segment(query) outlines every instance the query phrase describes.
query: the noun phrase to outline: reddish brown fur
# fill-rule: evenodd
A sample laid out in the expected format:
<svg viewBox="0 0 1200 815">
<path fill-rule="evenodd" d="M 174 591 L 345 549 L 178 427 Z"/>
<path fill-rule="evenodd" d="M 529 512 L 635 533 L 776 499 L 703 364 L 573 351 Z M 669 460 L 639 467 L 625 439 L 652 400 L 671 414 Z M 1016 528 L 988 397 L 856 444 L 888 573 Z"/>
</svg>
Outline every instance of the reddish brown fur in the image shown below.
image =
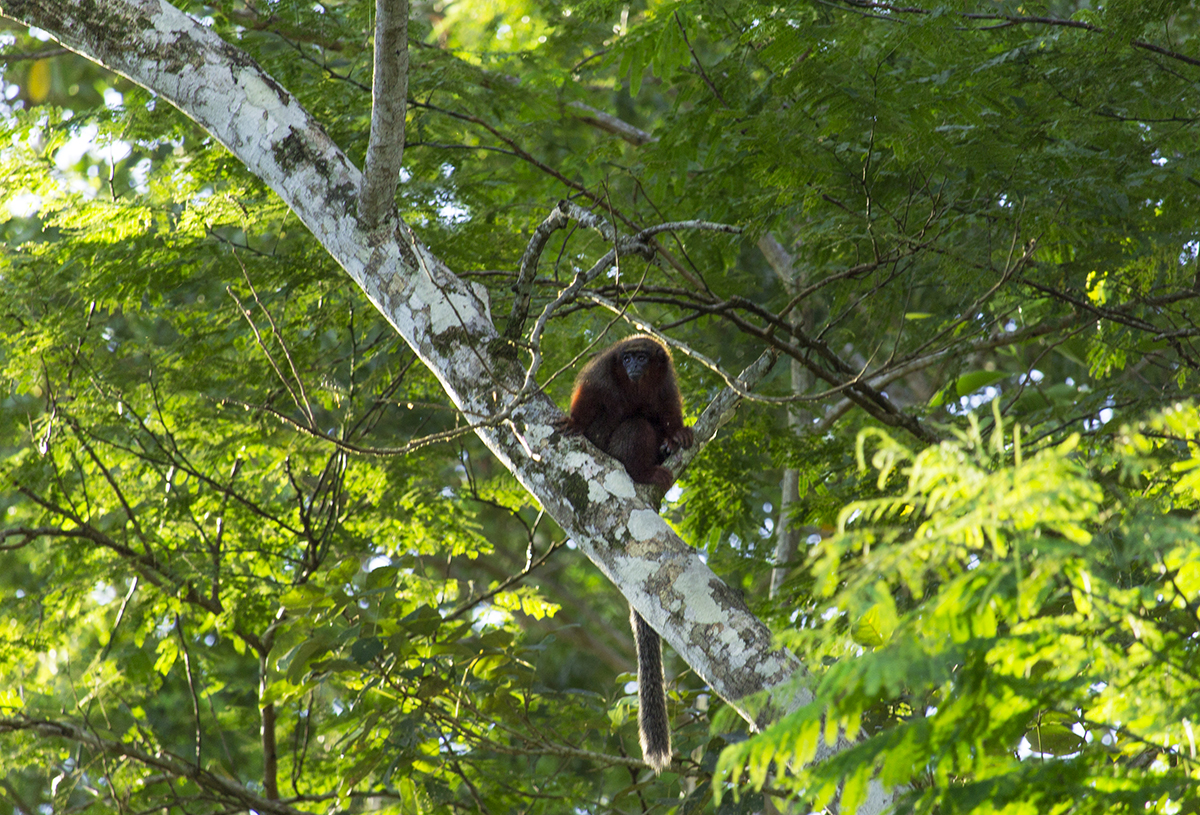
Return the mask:
<svg viewBox="0 0 1200 815">
<path fill-rule="evenodd" d="M 582 433 L 597 446 L 623 463 L 630 477 L 637 482 L 655 484 L 666 491 L 674 481 L 674 475 L 660 463 L 677 447 L 690 447 L 694 438 L 692 429 L 683 425 L 681 396 L 676 381 L 673 363 L 668 349 L 650 336 L 638 335 L 616 343 L 590 360 L 577 376 L 565 429 L 572 433 Z M 630 380 L 621 357 L 627 352 L 644 353 L 649 357 L 645 370 L 636 383 Z"/>
</svg>

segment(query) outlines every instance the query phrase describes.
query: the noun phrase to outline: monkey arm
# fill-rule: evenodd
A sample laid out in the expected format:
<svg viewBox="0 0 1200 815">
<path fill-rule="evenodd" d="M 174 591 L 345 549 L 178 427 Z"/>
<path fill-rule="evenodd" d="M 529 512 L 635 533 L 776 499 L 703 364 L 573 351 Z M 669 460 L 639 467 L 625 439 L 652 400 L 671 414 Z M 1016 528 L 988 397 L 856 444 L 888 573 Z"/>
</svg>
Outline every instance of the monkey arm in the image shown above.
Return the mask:
<svg viewBox="0 0 1200 815">
<path fill-rule="evenodd" d="M 562 422 L 562 428 L 568 435 L 577 435 L 586 431 L 595 421 L 603 410 L 603 399 L 599 388 L 589 382 L 583 382 L 578 385 L 573 395 L 567 417 Z"/>
<path fill-rule="evenodd" d="M 663 437 L 669 450 L 673 451 L 681 448 L 690 448 L 694 442 L 694 433 L 692 428 L 684 425 L 682 410 L 682 404 L 678 387 L 673 376 L 664 379 L 663 385 L 658 394 L 658 404 L 656 412 Z"/>
</svg>

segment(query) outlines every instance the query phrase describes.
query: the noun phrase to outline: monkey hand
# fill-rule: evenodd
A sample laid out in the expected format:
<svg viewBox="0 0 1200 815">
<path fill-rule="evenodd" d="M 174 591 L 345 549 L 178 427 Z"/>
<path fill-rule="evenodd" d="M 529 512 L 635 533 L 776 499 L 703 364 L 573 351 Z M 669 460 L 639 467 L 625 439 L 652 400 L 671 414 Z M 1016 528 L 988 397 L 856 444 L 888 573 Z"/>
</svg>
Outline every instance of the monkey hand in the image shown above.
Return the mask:
<svg viewBox="0 0 1200 815">
<path fill-rule="evenodd" d="M 673 432 L 669 438 L 669 443 L 672 450 L 680 448 L 690 448 L 694 442 L 694 432 L 692 427 L 683 426 Z"/>
</svg>

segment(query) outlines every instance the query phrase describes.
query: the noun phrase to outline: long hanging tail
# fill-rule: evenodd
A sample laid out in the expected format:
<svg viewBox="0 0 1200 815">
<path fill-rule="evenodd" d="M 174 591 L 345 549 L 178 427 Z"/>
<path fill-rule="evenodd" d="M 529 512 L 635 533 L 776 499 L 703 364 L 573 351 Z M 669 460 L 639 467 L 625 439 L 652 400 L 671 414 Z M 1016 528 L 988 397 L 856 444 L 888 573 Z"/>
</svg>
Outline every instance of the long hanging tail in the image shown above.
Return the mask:
<svg viewBox="0 0 1200 815">
<path fill-rule="evenodd" d="M 639 707 L 639 733 L 644 762 L 659 774 L 671 765 L 670 724 L 668 719 L 660 637 L 631 606 L 631 626 L 633 630 L 637 652 Z"/>
</svg>

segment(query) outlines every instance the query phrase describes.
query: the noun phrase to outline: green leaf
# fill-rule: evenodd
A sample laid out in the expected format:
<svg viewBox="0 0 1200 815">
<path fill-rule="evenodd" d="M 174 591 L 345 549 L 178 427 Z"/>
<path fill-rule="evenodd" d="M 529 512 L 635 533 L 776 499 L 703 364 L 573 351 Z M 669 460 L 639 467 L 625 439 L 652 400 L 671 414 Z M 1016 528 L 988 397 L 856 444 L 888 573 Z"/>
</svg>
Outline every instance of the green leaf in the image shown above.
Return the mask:
<svg viewBox="0 0 1200 815">
<path fill-rule="evenodd" d="M 1005 371 L 996 371 L 978 370 L 961 375 L 956 381 L 955 390 L 958 396 L 967 396 L 987 386 L 1009 378 L 1011 374 Z"/>
</svg>

